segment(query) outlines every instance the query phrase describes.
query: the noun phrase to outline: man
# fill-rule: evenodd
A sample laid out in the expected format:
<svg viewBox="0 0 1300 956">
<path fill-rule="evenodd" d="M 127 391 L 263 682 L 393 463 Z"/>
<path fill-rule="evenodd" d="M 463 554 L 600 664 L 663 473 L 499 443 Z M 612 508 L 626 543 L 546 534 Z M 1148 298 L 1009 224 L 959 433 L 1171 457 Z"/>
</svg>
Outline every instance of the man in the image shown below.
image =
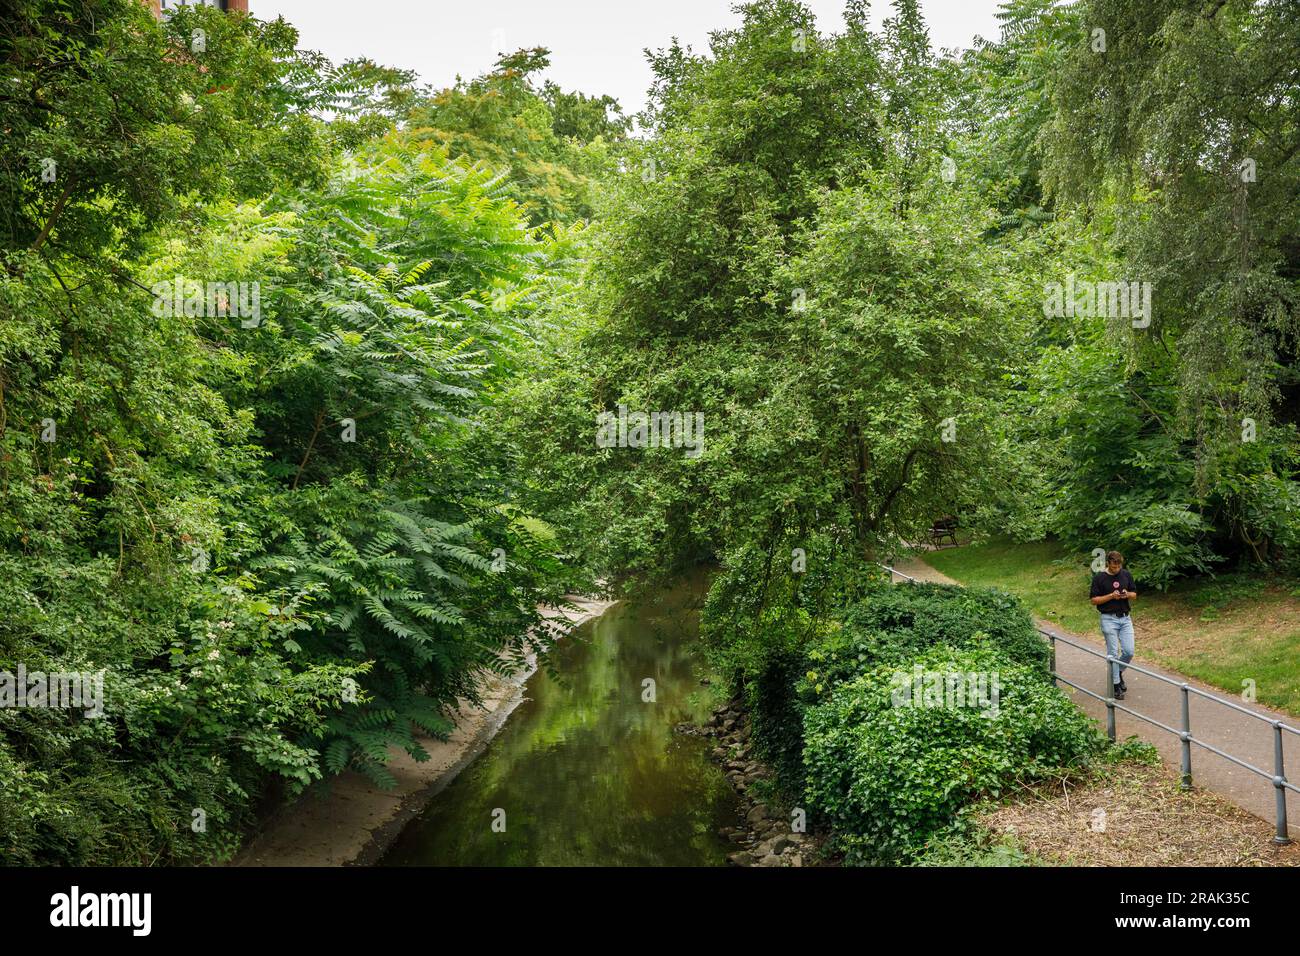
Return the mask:
<svg viewBox="0 0 1300 956">
<path fill-rule="evenodd" d="M 1124 663 L 1112 662 L 1113 697 L 1117 700 L 1124 700 L 1127 688 L 1123 678 L 1124 665 L 1133 659 L 1135 650 L 1134 634 L 1130 612 L 1130 602 L 1138 597 L 1131 574 L 1123 567 L 1124 559 L 1120 553 L 1112 550 L 1107 555 L 1107 571 L 1094 573 L 1091 586 L 1091 603 L 1095 605 L 1100 613 L 1100 623 L 1108 654 Z"/>
</svg>

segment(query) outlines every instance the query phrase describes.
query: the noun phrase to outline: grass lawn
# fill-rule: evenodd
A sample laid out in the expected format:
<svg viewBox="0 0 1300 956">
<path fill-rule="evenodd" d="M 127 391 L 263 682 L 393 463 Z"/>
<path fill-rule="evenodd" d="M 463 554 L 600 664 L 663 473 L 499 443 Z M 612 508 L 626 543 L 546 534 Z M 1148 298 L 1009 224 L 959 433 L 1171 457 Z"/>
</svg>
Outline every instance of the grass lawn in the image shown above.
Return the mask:
<svg viewBox="0 0 1300 956">
<path fill-rule="evenodd" d="M 1258 701 L 1300 716 L 1300 583 L 1286 578 L 1231 574 L 1174 584 L 1168 592 L 1144 591 L 1134 605 L 1138 663 L 1145 657 L 1236 695 L 1242 694 L 1245 680 L 1253 680 Z M 1088 600 L 1090 572 L 1087 558 L 1071 555 L 1055 542 L 1017 543 L 997 539 L 918 555 L 937 570 L 965 584 L 1001 587 L 1021 598 L 1038 617 L 1078 633 L 1099 637 L 1098 614 Z M 1142 583 L 1141 568 L 1131 568 L 1140 589 Z"/>
</svg>

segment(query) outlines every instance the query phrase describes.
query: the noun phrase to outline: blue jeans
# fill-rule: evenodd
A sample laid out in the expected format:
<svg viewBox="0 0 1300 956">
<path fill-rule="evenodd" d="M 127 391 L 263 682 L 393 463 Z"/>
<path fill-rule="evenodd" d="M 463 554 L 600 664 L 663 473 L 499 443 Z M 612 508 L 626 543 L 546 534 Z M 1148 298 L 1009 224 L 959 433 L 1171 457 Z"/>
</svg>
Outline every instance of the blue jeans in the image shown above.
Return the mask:
<svg viewBox="0 0 1300 956">
<path fill-rule="evenodd" d="M 1108 655 L 1117 658 L 1126 664 L 1133 659 L 1135 651 L 1134 632 L 1130 615 L 1120 616 L 1102 613 L 1100 623 Z M 1112 662 L 1112 683 L 1117 684 L 1122 680 L 1123 664 Z"/>
</svg>

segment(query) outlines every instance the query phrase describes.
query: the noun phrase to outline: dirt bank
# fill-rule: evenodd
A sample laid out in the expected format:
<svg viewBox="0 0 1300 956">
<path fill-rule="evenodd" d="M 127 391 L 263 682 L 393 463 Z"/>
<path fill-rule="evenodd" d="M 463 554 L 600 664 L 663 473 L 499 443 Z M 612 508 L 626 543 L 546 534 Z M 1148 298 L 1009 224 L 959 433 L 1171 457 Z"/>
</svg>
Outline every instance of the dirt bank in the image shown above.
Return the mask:
<svg viewBox="0 0 1300 956">
<path fill-rule="evenodd" d="M 1272 842 L 1274 827 L 1207 789 L 1181 790 L 1177 774 L 1165 766 L 1125 762 L 1080 781 L 1064 779 L 1024 789 L 1011 803 L 982 812 L 977 819 L 996 836 L 1009 836 L 1038 863 L 1073 866 L 1176 866 L 1181 867 L 1300 866 L 1300 843 L 1280 847 Z"/>
<path fill-rule="evenodd" d="M 371 865 L 377 861 L 404 826 L 485 748 L 509 715 L 523 699 L 524 684 L 537 668 L 535 660 L 527 668 L 509 678 L 493 677 L 485 689 L 483 708 L 463 706 L 456 719 L 456 728 L 447 741 L 420 738 L 431 759 L 418 763 L 403 751 L 395 751 L 388 767 L 398 782 L 394 790 L 380 790 L 360 773 L 348 772 L 314 788 L 269 819 L 260 832 L 230 864 L 236 866 L 318 866 Z M 604 613 L 615 602 L 569 596 L 577 610 L 547 616 L 563 616 L 576 626 Z"/>
</svg>

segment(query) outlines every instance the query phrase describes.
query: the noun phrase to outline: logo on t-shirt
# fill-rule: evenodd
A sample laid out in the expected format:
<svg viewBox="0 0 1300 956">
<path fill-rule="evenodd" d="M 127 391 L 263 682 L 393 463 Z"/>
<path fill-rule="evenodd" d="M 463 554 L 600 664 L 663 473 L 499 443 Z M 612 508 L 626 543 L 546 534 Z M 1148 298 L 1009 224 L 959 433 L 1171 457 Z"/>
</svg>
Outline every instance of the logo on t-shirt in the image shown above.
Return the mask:
<svg viewBox="0 0 1300 956">
<path fill-rule="evenodd" d="M 1120 585 L 1118 580 L 1114 581 L 1113 582 L 1113 589 L 1119 589 Z"/>
</svg>

